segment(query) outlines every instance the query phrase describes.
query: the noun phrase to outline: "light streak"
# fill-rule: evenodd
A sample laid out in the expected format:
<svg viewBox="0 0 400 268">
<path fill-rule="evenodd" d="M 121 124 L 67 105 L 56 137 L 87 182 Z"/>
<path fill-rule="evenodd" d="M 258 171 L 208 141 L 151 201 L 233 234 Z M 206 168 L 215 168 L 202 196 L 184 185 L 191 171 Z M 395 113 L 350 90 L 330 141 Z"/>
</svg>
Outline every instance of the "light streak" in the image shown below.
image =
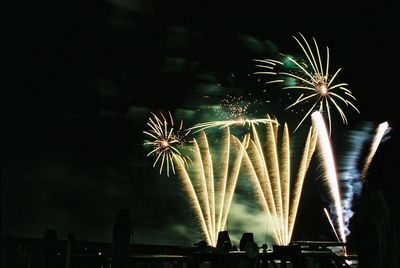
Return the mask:
<svg viewBox="0 0 400 268">
<path fill-rule="evenodd" d="M 361 180 L 364 181 L 367 174 L 368 169 L 376 152 L 381 141 L 385 133 L 388 129 L 389 127 L 388 122 L 384 122 L 380 124 L 379 125 L 377 129 L 368 154 L 365 160 L 365 162 L 361 171 Z"/>
<path fill-rule="evenodd" d="M 323 175 L 324 181 L 328 186 L 330 197 L 333 202 L 333 204 L 337 218 L 337 223 L 341 240 L 342 242 L 346 242 L 346 238 L 344 229 L 344 225 L 343 214 L 340 195 L 338 181 L 333 153 L 328 133 L 325 124 L 324 120 L 320 112 L 313 112 L 311 116 L 313 124 L 317 130 L 318 140 L 318 147 L 319 157 L 321 161 L 321 165 L 323 170 Z"/>
</svg>

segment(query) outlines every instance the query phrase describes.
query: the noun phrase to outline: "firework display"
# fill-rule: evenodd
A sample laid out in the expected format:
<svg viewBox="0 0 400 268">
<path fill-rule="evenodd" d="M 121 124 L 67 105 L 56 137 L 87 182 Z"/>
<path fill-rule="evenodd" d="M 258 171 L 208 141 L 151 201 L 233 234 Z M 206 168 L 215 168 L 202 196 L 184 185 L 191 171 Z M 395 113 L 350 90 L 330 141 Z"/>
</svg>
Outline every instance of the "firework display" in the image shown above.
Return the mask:
<svg viewBox="0 0 400 268">
<path fill-rule="evenodd" d="M 256 67 L 262 69 L 254 74 L 269 78 L 265 83 L 268 88 L 272 84 L 282 85 L 279 89 L 296 95 L 295 101 L 286 106 L 286 110 L 301 106 L 305 113 L 295 127 L 293 133 L 305 122 L 306 118 L 311 117 L 311 122 L 301 153 L 292 149 L 289 122 L 281 126 L 275 116 L 250 114 L 248 109 L 252 102 L 245 102 L 242 96 L 237 97 L 229 95 L 220 104 L 221 109 L 216 114 L 218 118 L 194 122 L 191 127 L 184 129 L 182 120 L 176 128 L 171 113 L 157 115 L 153 112 L 147 122 L 148 130 L 142 132 L 146 135 L 145 146 L 152 146 L 146 156 L 154 158 L 153 167 L 158 166 L 159 172 L 167 175 L 176 174 L 196 216 L 203 237 L 209 245 L 216 246 L 219 232 L 226 230 L 230 210 L 241 170 L 244 178 L 252 190 L 259 206 L 272 226 L 274 244 L 287 245 L 291 242 L 303 188 L 312 161 L 317 161 L 319 176 L 325 186 L 330 209 L 323 210 L 338 241 L 346 242 L 349 232 L 347 227 L 350 216 L 349 209 L 353 195 L 341 194 L 341 183 L 350 184 L 355 177 L 356 183 L 362 183 L 377 149 L 389 127 L 387 122 L 379 124 L 367 155 L 360 171 L 358 166 L 361 156 L 361 144 L 357 148 L 357 152 L 348 153 L 351 160 L 346 163 L 348 172 L 338 172 L 331 138 L 332 112 L 337 112 L 344 124 L 349 123 L 344 109 L 349 107 L 359 113 L 360 112 L 353 102 L 356 100 L 346 83 L 338 82 L 340 68 L 332 72 L 330 64 L 330 52 L 328 46 L 323 56 L 315 39 L 310 44 L 301 33 L 299 38 L 293 37 L 301 49 L 302 59 L 280 53 L 281 59 L 255 59 Z M 294 173 L 292 159 L 296 155 L 300 160 Z M 364 143 L 368 140 L 364 136 L 359 143 Z M 314 150 L 318 153 L 318 158 L 313 158 Z M 206 133 L 212 129 L 213 136 Z M 193 136 L 189 140 L 189 133 Z"/>
</svg>

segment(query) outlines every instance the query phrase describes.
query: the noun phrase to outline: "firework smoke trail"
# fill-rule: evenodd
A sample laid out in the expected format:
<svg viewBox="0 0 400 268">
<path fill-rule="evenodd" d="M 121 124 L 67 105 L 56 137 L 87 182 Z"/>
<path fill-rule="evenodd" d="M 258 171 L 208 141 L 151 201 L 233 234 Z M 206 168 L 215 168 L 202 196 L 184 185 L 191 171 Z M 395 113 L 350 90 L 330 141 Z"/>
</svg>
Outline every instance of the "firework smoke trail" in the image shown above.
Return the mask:
<svg viewBox="0 0 400 268">
<path fill-rule="evenodd" d="M 201 230 L 209 244 L 215 246 L 217 242 L 218 233 L 224 229 L 226 224 L 227 219 L 238 177 L 244 151 L 242 144 L 247 143 L 248 138 L 247 134 L 242 143 L 231 135 L 228 128 L 223 137 L 223 142 L 222 156 L 213 160 L 208 139 L 203 130 L 198 139 L 193 139 L 193 152 L 195 155 L 192 162 L 186 167 L 181 159 L 179 163 L 179 176 L 183 179 L 185 191 L 188 195 L 200 223 Z M 221 169 L 217 169 L 214 161 L 223 161 L 219 166 L 224 167 Z M 220 181 L 216 181 L 215 178 L 220 178 Z M 176 156 L 175 159 L 180 159 Z"/>
<path fill-rule="evenodd" d="M 368 156 L 367 156 L 363 167 L 361 173 L 361 180 L 364 182 L 368 169 L 373 158 L 384 135 L 387 130 L 388 130 L 389 126 L 387 122 L 382 122 L 378 127 L 376 131 L 376 134 L 371 145 Z"/>
<path fill-rule="evenodd" d="M 344 124 L 347 124 L 347 118 L 339 103 L 343 104 L 347 107 L 350 106 L 359 113 L 359 111 L 349 98 L 356 100 L 349 89 L 347 83 L 333 83 L 340 71 L 340 67 L 332 76 L 329 72 L 329 48 L 326 46 L 326 63 L 324 68 L 318 45 L 313 37 L 314 50 L 310 45 L 304 36 L 300 33 L 301 38 L 300 40 L 294 36 L 293 37 L 301 48 L 304 55 L 307 59 L 299 61 L 289 56 L 285 56 L 285 60 L 280 61 L 269 59 L 261 60 L 257 59 L 253 61 L 259 63 L 255 66 L 265 70 L 253 73 L 255 74 L 277 76 L 281 78 L 265 82 L 268 84 L 275 83 L 285 83 L 290 79 L 295 81 L 296 85 L 283 86 L 283 89 L 288 89 L 292 91 L 298 92 L 299 96 L 296 101 L 286 107 L 286 110 L 300 104 L 304 104 L 311 101 L 312 105 L 301 120 L 294 131 L 296 131 L 316 106 L 322 114 L 325 111 L 328 117 L 329 133 L 331 133 L 331 107 L 334 107 L 341 117 Z M 282 71 L 278 70 L 283 67 Z"/>
<path fill-rule="evenodd" d="M 353 201 L 354 197 L 360 194 L 366 173 L 376 151 L 388 127 L 387 121 L 379 125 L 375 132 L 375 134 L 372 139 L 370 132 L 370 126 L 364 126 L 362 130 L 355 131 L 351 131 L 349 138 L 349 140 L 345 146 L 347 148 L 345 153 L 342 154 L 342 158 L 339 164 L 340 169 L 339 170 L 342 204 L 343 217 L 345 232 L 346 237 L 350 234 L 349 225 L 350 220 L 354 213 L 353 208 Z M 370 149 L 364 160 L 362 154 L 364 147 L 367 143 L 371 143 Z M 363 166 L 360 172 L 359 165 L 361 160 L 363 161 Z"/>
<path fill-rule="evenodd" d="M 286 245 L 290 243 L 294 223 L 297 211 L 301 191 L 305 175 L 309 165 L 316 143 L 316 135 L 311 127 L 305 146 L 292 198 L 290 200 L 290 146 L 289 131 L 286 123 L 283 130 L 281 154 L 279 159 L 278 150 L 278 131 L 270 123 L 266 128 L 266 143 L 264 148 L 259 138 L 256 127 L 253 126 L 252 139 L 248 146 L 244 156 L 243 165 L 249 176 L 250 181 L 255 193 L 256 198 L 263 210 L 269 218 L 274 230 L 274 238 L 277 243 L 281 245 Z"/>
<path fill-rule="evenodd" d="M 183 131 L 183 121 L 181 121 L 180 126 L 176 129 L 174 129 L 174 121 L 170 112 L 168 112 L 168 116 L 169 120 L 167 120 L 163 113 L 160 112 L 161 118 L 153 113 L 151 117 L 149 117 L 147 125 L 151 128 L 147 131 L 143 131 L 143 133 L 149 136 L 152 140 L 150 141 L 146 141 L 143 145 L 150 145 L 154 148 L 146 155 L 148 156 L 152 155 L 156 156 L 153 166 L 154 168 L 161 159 L 159 172 L 162 173 L 164 168 L 166 169 L 166 173 L 169 178 L 170 172 L 170 168 L 175 175 L 175 167 L 173 158 L 178 157 L 182 158 L 182 160 L 186 162 L 186 156 L 183 156 L 179 150 L 179 146 L 182 146 L 185 142 L 185 140 L 190 131 Z"/>
<path fill-rule="evenodd" d="M 313 112 L 311 116 L 313 124 L 316 128 L 318 136 L 318 143 L 319 155 L 322 162 L 322 166 L 323 168 L 325 181 L 328 185 L 329 189 L 329 193 L 333 201 L 333 204 L 337 218 L 337 222 L 339 230 L 340 237 L 342 242 L 346 242 L 346 238 L 344 229 L 344 225 L 342 207 L 340 196 L 338 181 L 334 159 L 329 137 L 325 124 L 324 120 L 320 112 Z"/>
<path fill-rule="evenodd" d="M 371 142 L 370 125 L 365 125 L 359 130 L 351 130 L 343 147 L 346 148 L 341 154 L 340 162 L 338 163 L 339 181 L 341 192 L 343 216 L 345 226 L 345 233 L 347 237 L 350 233 L 349 226 L 350 219 L 353 215 L 353 201 L 354 197 L 360 194 L 362 187 L 362 182 L 360 176 L 360 161 L 365 157 L 361 155 L 366 144 Z"/>
</svg>

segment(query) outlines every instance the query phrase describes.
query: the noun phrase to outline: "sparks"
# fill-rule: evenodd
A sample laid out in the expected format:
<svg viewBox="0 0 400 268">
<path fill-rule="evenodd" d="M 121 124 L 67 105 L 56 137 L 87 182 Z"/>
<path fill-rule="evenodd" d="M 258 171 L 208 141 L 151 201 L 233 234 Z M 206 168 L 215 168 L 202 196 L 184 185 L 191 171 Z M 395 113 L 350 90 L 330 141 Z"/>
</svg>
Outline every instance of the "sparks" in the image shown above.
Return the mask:
<svg viewBox="0 0 400 268">
<path fill-rule="evenodd" d="M 287 85 L 282 88 L 292 90 L 299 94 L 298 98 L 287 107 L 286 110 L 298 105 L 307 105 L 307 111 L 297 126 L 294 131 L 296 131 L 313 110 L 318 110 L 322 113 L 326 113 L 328 118 L 329 130 L 329 135 L 331 132 L 331 108 L 334 108 L 339 113 L 344 124 L 348 123 L 345 113 L 340 105 L 350 106 L 359 113 L 361 113 L 349 98 L 356 100 L 349 89 L 347 83 L 336 83 L 337 77 L 341 69 L 336 70 L 333 75 L 329 72 L 330 62 L 329 48 L 326 46 L 326 61 L 324 65 L 318 45 L 313 37 L 314 48 L 312 48 L 304 36 L 300 33 L 301 39 L 293 36 L 297 43 L 300 47 L 306 59 L 302 60 L 297 60 L 290 56 L 285 56 L 284 60 L 280 61 L 270 59 L 262 60 L 256 59 L 257 64 L 256 67 L 260 67 L 264 71 L 255 72 L 255 74 L 277 76 L 281 79 L 276 79 L 266 82 L 267 84 L 276 83 L 283 83 L 287 84 L 289 80 L 295 81 L 295 85 Z"/>
<path fill-rule="evenodd" d="M 235 97 L 236 96 L 227 95 L 223 100 L 222 98 L 221 104 L 215 112 L 216 114 L 221 120 L 216 120 L 208 122 L 199 123 L 192 127 L 187 130 L 194 130 L 194 133 L 211 128 L 217 127 L 221 129 L 233 126 L 244 127 L 246 126 L 249 127 L 260 124 L 266 124 L 272 122 L 278 124 L 277 120 L 272 118 L 267 113 L 266 118 L 259 118 L 261 119 L 254 118 L 253 113 L 248 111 L 251 105 L 256 105 L 265 104 L 256 100 L 251 102 L 243 100 L 243 96 Z"/>
</svg>

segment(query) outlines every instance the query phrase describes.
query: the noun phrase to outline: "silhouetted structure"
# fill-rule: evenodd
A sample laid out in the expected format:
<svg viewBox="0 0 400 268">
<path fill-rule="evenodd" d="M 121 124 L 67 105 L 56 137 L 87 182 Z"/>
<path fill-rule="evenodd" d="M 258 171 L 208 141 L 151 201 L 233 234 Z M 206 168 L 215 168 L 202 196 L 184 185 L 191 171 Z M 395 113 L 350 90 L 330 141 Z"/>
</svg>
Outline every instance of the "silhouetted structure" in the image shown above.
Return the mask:
<svg viewBox="0 0 400 268">
<path fill-rule="evenodd" d="M 132 233 L 132 225 L 130 217 L 130 214 L 128 210 L 122 209 L 124 210 L 120 210 L 116 217 L 113 229 L 113 243 L 112 241 L 113 246 L 112 267 L 115 268 L 129 268 L 130 245 Z"/>
<path fill-rule="evenodd" d="M 232 244 L 229 236 L 228 231 L 220 231 L 218 234 L 218 238 L 216 246 L 217 249 L 221 249 L 224 251 L 228 252 L 232 250 Z"/>
<path fill-rule="evenodd" d="M 300 268 L 304 267 L 304 259 L 308 260 L 306 268 L 323 267 L 329 268 L 348 267 L 356 267 L 356 255 L 340 256 L 327 247 L 332 246 L 344 246 L 340 243 L 330 242 L 298 241 L 295 245 L 287 247 L 274 246 L 274 251 L 267 250 L 250 257 L 245 251 L 233 251 L 227 252 L 211 247 L 203 248 L 203 243 L 193 247 L 185 247 L 165 245 L 153 245 L 131 244 L 129 248 L 129 268 L 152 267 L 202 268 L 206 267 L 231 268 L 240 268 L 249 267 L 254 268 L 275 267 L 285 267 Z M 69 240 L 57 239 L 54 244 L 57 253 L 54 268 L 66 267 L 68 262 L 67 256 L 71 251 L 70 268 L 113 268 L 112 263 L 113 248 L 111 243 L 92 242 L 83 240 L 79 241 L 73 239 L 73 235 L 69 235 Z M 37 238 L 3 237 L 4 259 L 2 268 L 42 268 L 42 251 L 45 239 Z M 350 260 L 354 262 L 351 266 L 345 262 Z"/>
<path fill-rule="evenodd" d="M 72 268 L 72 257 L 75 240 L 75 235 L 73 234 L 68 234 L 67 246 L 66 253 L 66 263 L 65 268 Z"/>
<path fill-rule="evenodd" d="M 363 268 L 374 267 L 383 267 L 400 268 L 400 249 L 399 245 L 400 233 L 400 221 L 398 212 L 400 208 L 399 206 L 397 189 L 398 171 L 398 158 L 394 156 L 398 155 L 399 141 L 399 132 L 395 130 L 391 132 L 389 140 L 381 143 L 374 158 L 371 163 L 361 194 L 354 202 L 355 208 L 355 213 L 351 220 L 351 239 L 357 248 L 359 263 L 359 267 Z"/>
<path fill-rule="evenodd" d="M 362 195 L 359 200 L 358 210 L 354 220 L 357 229 L 355 231 L 356 241 L 358 252 L 360 267 L 400 267 L 399 256 L 399 246 L 397 245 L 398 237 L 397 239 L 396 228 L 393 224 L 389 207 L 382 191 L 367 186 L 364 187 Z"/>
<path fill-rule="evenodd" d="M 57 258 L 57 235 L 56 231 L 51 229 L 47 229 L 44 233 L 43 236 L 42 257 L 42 268 L 53 268 L 58 267 Z"/>
<path fill-rule="evenodd" d="M 280 267 L 285 268 L 287 267 L 287 263 L 288 261 L 293 264 L 294 267 L 305 268 L 307 268 L 306 258 L 302 254 L 300 245 L 291 245 L 285 246 L 273 245 L 273 254 L 274 252 L 276 258 L 280 260 Z"/>
<path fill-rule="evenodd" d="M 243 233 L 241 238 L 240 240 L 239 247 L 241 251 L 245 251 L 245 249 L 246 243 L 250 242 L 254 243 L 254 237 L 253 233 Z"/>
</svg>

